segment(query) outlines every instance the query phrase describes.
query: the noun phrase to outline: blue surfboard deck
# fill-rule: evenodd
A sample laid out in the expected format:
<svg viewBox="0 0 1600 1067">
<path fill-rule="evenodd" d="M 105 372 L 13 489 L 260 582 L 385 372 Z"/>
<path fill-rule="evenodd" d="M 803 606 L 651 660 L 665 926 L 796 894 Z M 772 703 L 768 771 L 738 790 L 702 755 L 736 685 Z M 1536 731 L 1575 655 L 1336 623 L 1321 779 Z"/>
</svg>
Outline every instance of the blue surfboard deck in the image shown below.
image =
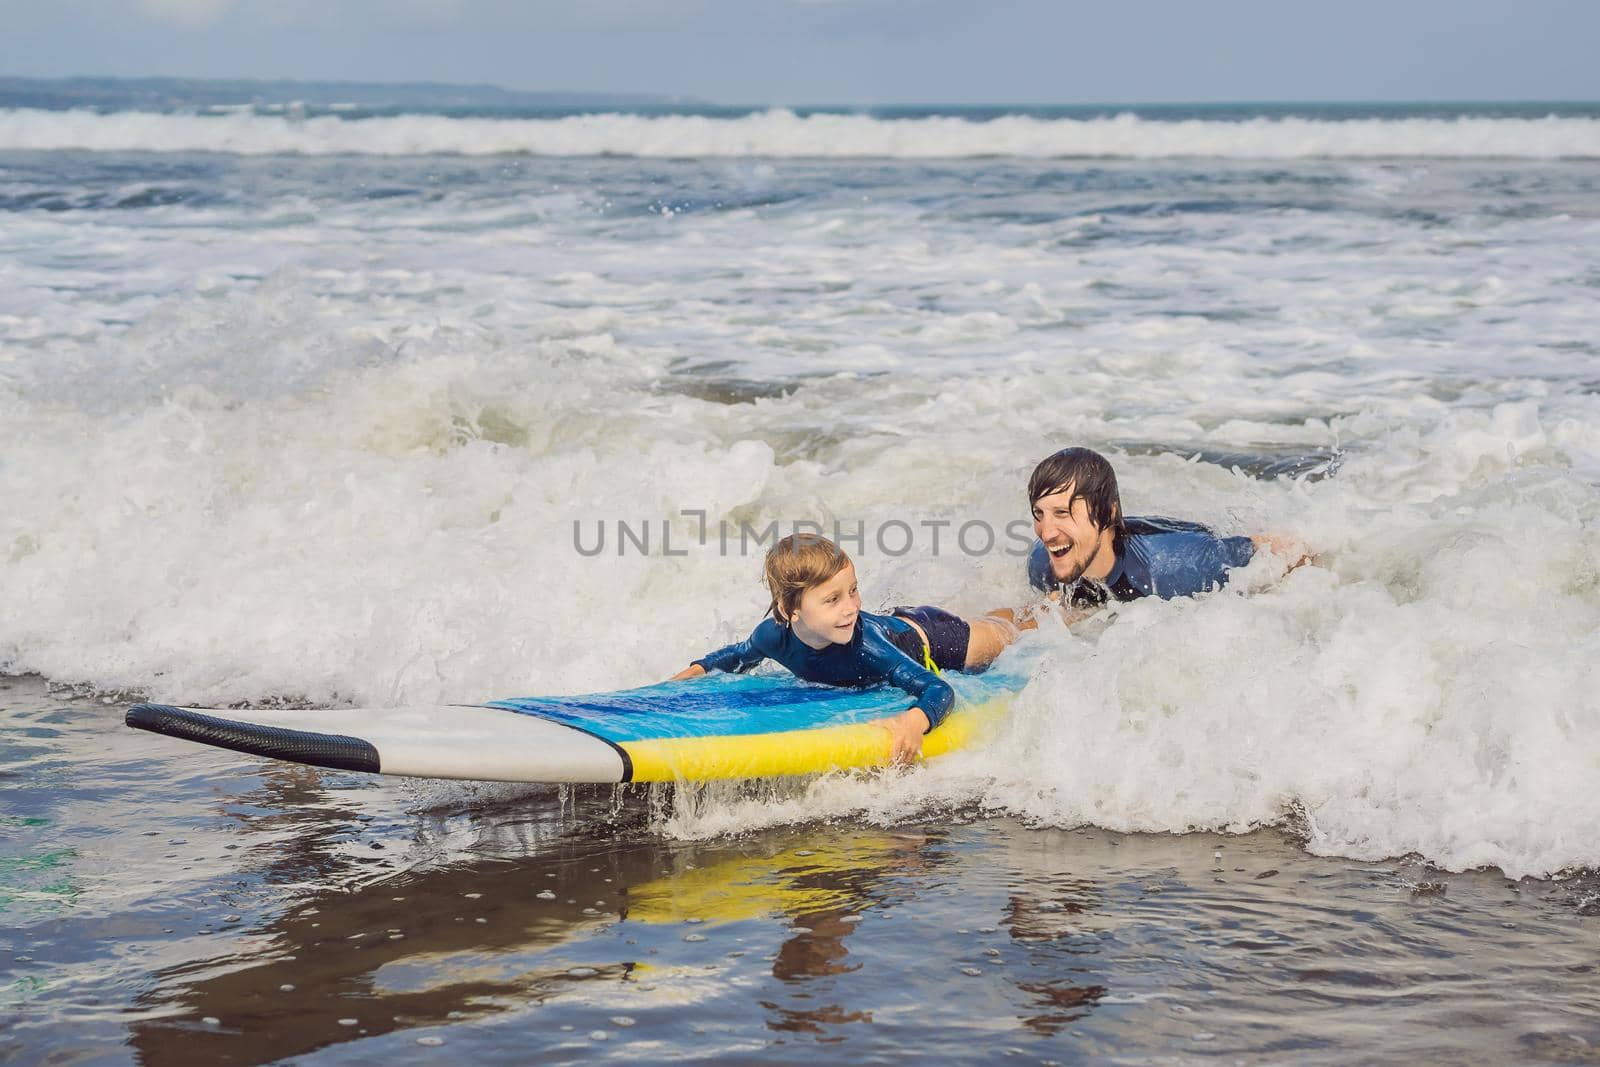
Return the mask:
<svg viewBox="0 0 1600 1067">
<path fill-rule="evenodd" d="M 913 705 L 907 693 L 890 686 L 856 689 L 805 683 L 786 673 L 732 675 L 717 672 L 696 679 L 613 692 L 566 697 L 528 697 L 493 701 L 485 705 L 563 723 L 613 742 L 776 733 L 866 722 L 897 714 Z M 980 675 L 944 674 L 962 704 L 979 704 L 1021 688 L 1028 676 L 1015 670 L 993 670 Z"/>
</svg>

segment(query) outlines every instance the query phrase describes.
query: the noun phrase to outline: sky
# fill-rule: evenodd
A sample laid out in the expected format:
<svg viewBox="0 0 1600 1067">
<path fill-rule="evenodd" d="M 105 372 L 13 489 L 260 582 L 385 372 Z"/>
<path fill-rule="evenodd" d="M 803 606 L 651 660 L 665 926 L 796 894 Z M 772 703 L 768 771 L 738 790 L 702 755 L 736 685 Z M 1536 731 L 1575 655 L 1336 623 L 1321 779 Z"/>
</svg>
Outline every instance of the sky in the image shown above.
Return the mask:
<svg viewBox="0 0 1600 1067">
<path fill-rule="evenodd" d="M 1275 101 L 1600 100 L 1600 0 L 984 0 L 306 0 L 0 0 L 0 75 L 46 77 L 87 75 L 489 83 L 522 90 L 661 94 L 729 104 L 1039 104 Z"/>
</svg>

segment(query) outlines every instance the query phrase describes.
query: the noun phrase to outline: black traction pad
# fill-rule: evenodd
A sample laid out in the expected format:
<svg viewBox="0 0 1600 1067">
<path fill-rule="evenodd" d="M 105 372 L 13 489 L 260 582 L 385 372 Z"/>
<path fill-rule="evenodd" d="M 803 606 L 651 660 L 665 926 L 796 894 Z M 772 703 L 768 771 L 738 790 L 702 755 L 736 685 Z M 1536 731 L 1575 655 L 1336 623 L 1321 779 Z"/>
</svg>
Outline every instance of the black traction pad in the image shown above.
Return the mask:
<svg viewBox="0 0 1600 1067">
<path fill-rule="evenodd" d="M 128 709 L 125 722 L 127 726 L 249 754 L 334 769 L 380 773 L 379 755 L 375 747 L 361 739 L 347 736 L 286 729 L 224 719 L 173 706 L 154 704 L 137 704 Z"/>
</svg>

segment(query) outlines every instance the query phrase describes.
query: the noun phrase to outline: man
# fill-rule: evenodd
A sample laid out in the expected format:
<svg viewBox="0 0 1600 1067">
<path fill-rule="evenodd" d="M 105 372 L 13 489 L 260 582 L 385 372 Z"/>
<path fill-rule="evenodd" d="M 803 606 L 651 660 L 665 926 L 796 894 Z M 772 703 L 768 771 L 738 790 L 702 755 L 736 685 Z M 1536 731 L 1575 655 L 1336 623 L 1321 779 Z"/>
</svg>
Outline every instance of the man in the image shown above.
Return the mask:
<svg viewBox="0 0 1600 1067">
<path fill-rule="evenodd" d="M 1080 607 L 1099 606 L 1109 597 L 1124 601 L 1152 595 L 1166 599 L 1192 595 L 1224 586 L 1230 569 L 1248 564 L 1258 548 L 1293 549 L 1271 537 L 1216 537 L 1205 525 L 1162 518 L 1128 518 L 1123 515 L 1115 473 L 1106 458 L 1087 448 L 1066 448 L 1041 461 L 1030 477 L 1028 490 L 1037 541 L 1029 557 L 1029 582 L 1043 591 L 1061 590 L 1065 601 Z"/>
</svg>

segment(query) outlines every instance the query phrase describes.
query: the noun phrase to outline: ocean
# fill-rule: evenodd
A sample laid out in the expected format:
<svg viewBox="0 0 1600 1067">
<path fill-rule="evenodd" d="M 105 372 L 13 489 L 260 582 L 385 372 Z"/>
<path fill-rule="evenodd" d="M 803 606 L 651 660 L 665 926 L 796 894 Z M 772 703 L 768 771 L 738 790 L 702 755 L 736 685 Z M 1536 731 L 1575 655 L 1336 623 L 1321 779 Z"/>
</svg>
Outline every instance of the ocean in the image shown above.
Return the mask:
<svg viewBox="0 0 1600 1067">
<path fill-rule="evenodd" d="M 365 1062 L 382 1058 L 973 1061 L 1600 1059 L 1593 971 L 1600 939 L 1600 105 L 1359 105 L 835 110 L 519 107 L 122 101 L 62 108 L 0 97 L 0 1049 L 4 1062 Z M 1299 539 L 1317 558 L 1296 571 L 1262 554 L 1222 591 L 1189 601 L 1141 601 L 1027 638 L 1040 663 L 998 740 L 907 772 L 701 788 L 573 790 L 392 781 L 278 765 L 124 730 L 125 703 L 392 705 L 600 691 L 654 682 L 752 628 L 767 604 L 753 531 L 816 523 L 855 555 L 866 609 L 931 602 L 968 614 L 1026 602 L 1027 473 L 1067 444 L 1111 456 L 1128 510 Z"/>
</svg>

